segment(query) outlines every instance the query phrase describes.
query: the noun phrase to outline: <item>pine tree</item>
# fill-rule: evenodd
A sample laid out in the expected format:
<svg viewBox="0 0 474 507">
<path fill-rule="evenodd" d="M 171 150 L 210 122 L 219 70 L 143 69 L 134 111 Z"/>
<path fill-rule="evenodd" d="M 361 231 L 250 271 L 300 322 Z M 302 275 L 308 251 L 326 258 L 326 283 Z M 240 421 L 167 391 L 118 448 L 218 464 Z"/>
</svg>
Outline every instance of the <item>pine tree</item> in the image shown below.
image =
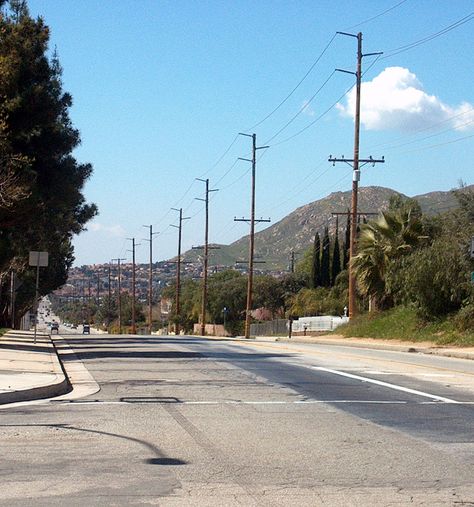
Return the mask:
<svg viewBox="0 0 474 507">
<path fill-rule="evenodd" d="M 327 228 L 326 226 L 322 242 L 321 263 L 321 286 L 325 287 L 329 287 L 331 282 L 330 277 L 330 242 L 328 226 Z"/>
<path fill-rule="evenodd" d="M 0 293 L 5 294 L 9 271 L 14 270 L 22 284 L 16 299 L 16 307 L 18 316 L 32 304 L 35 282 L 32 270 L 28 268 L 28 250 L 49 251 L 49 266 L 43 270 L 40 282 L 40 294 L 46 294 L 65 283 L 68 269 L 73 261 L 72 236 L 82 231 L 85 225 L 97 212 L 96 207 L 86 203 L 81 190 L 92 172 L 92 165 L 79 163 L 71 154 L 80 143 L 80 136 L 68 116 L 73 98 L 62 89 L 61 69 L 56 55 L 48 59 L 49 29 L 41 18 L 34 19 L 29 15 L 25 0 L 12 0 L 7 4 L 0 1 L 0 60 L 0 133 L 1 137 L 0 186 L 7 179 L 9 200 L 0 205 Z M 0 303 L 0 326 L 5 323 L 8 312 L 8 299 L 3 297 Z"/>
<path fill-rule="evenodd" d="M 341 260 L 340 253 L 338 225 L 338 218 L 336 218 L 336 226 L 334 243 L 333 248 L 332 262 L 331 277 L 331 285 L 334 285 L 336 279 L 338 275 L 341 271 Z"/>
<path fill-rule="evenodd" d="M 310 284 L 311 288 L 315 288 L 321 285 L 321 243 L 319 233 L 318 231 L 315 236 L 313 250 Z"/>
</svg>

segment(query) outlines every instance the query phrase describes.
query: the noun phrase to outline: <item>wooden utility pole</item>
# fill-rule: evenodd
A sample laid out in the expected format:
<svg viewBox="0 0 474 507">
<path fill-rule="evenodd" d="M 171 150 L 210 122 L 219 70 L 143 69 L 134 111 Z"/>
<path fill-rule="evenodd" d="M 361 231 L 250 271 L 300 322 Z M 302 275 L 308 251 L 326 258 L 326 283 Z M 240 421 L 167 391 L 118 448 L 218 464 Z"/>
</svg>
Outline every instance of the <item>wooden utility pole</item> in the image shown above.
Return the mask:
<svg viewBox="0 0 474 507">
<path fill-rule="evenodd" d="M 268 148 L 268 146 L 256 147 L 256 134 L 249 134 L 241 133 L 241 135 L 252 138 L 252 159 L 238 158 L 241 160 L 247 161 L 252 163 L 251 190 L 251 206 L 250 219 L 241 218 L 241 219 L 234 218 L 234 221 L 239 221 L 250 222 L 249 255 L 248 279 L 247 292 L 246 316 L 245 325 L 245 338 L 250 338 L 250 329 L 252 305 L 253 283 L 254 259 L 255 223 L 260 222 L 270 222 L 270 219 L 262 220 L 264 219 L 256 220 L 255 217 L 255 198 L 256 176 L 256 150 Z"/>
<path fill-rule="evenodd" d="M 359 155 L 360 119 L 361 82 L 362 72 L 362 58 L 365 56 L 378 55 L 382 53 L 374 53 L 362 54 L 362 34 L 360 31 L 357 35 L 343 32 L 338 33 L 352 37 L 357 38 L 358 43 L 357 54 L 357 69 L 355 73 L 350 71 L 339 69 L 335 69 L 338 71 L 355 75 L 356 77 L 356 97 L 354 129 L 354 152 L 353 159 L 337 158 L 329 157 L 329 161 L 335 165 L 336 162 L 347 162 L 353 169 L 353 175 L 351 205 L 351 224 L 350 237 L 349 260 L 349 318 L 355 317 L 357 311 L 356 306 L 356 282 L 354 272 L 352 265 L 352 260 L 356 254 L 357 227 L 358 187 L 358 183 L 360 180 L 360 167 L 368 163 L 375 165 L 375 163 L 384 163 L 384 158 L 377 160 L 372 158 L 360 160 Z"/>
<path fill-rule="evenodd" d="M 209 179 L 196 178 L 197 180 L 205 183 L 205 198 L 195 198 L 198 200 L 205 202 L 205 231 L 204 248 L 203 271 L 203 282 L 201 308 L 201 335 L 205 335 L 206 321 L 207 297 L 208 272 L 209 252 L 209 241 L 208 243 L 209 235 L 209 193 L 218 191 L 215 189 L 209 190 Z"/>
<path fill-rule="evenodd" d="M 126 238 L 132 242 L 132 251 L 131 249 L 132 255 L 132 294 L 131 309 L 132 313 L 131 320 L 131 330 L 132 334 L 136 334 L 136 271 L 135 252 L 136 246 L 140 245 L 135 243 L 135 238 Z"/>
<path fill-rule="evenodd" d="M 179 336 L 180 329 L 180 325 L 179 321 L 180 317 L 180 299 L 181 277 L 181 254 L 182 232 L 182 222 L 190 218 L 191 217 L 183 217 L 183 210 L 181 207 L 180 209 L 172 208 L 172 210 L 179 212 L 179 224 L 178 226 L 171 224 L 171 226 L 178 229 L 178 251 L 177 266 L 176 279 L 175 312 L 177 321 L 175 327 L 175 334 Z"/>
<path fill-rule="evenodd" d="M 97 297 L 96 299 L 97 309 L 99 308 L 100 300 L 100 273 L 97 273 Z"/>
<path fill-rule="evenodd" d="M 152 287 L 153 279 L 153 236 L 159 234 L 158 232 L 153 232 L 153 225 L 145 225 L 143 226 L 149 228 L 149 239 L 143 239 L 149 242 L 149 269 L 148 292 L 148 332 L 151 336 L 152 330 L 152 315 L 153 293 L 153 285 Z"/>
<path fill-rule="evenodd" d="M 112 262 L 117 261 L 118 265 L 118 292 L 117 296 L 118 312 L 118 329 L 120 335 L 122 332 L 122 321 L 121 300 L 121 261 L 127 259 L 121 258 L 115 258 L 117 259 L 112 259 Z"/>
</svg>

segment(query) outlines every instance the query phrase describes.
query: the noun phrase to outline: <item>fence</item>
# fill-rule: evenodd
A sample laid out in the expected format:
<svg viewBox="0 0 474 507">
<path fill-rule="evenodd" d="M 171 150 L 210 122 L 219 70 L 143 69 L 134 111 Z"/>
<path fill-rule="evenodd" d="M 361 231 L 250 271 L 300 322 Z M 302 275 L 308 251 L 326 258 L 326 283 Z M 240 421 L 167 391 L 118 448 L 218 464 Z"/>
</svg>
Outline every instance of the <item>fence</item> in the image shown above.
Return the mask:
<svg viewBox="0 0 474 507">
<path fill-rule="evenodd" d="M 349 321 L 348 317 L 328 316 L 316 316 L 314 317 L 303 317 L 293 321 L 292 332 L 296 334 L 303 334 L 313 332 L 331 331 L 335 329 L 340 325 Z M 250 325 L 250 334 L 253 336 L 270 336 L 287 335 L 289 330 L 289 325 L 287 320 L 283 319 L 276 319 L 278 320 L 269 321 Z"/>
<path fill-rule="evenodd" d="M 284 335 L 288 334 L 288 321 L 285 319 L 275 319 L 277 320 L 268 321 L 260 323 L 251 324 L 250 329 L 250 334 L 253 336 L 263 336 Z"/>
<path fill-rule="evenodd" d="M 320 316 L 316 317 L 302 317 L 297 320 L 293 321 L 293 326 L 292 328 L 294 333 L 316 332 L 327 331 L 331 331 L 335 329 L 340 325 L 345 323 L 349 321 L 349 317 L 327 316 Z"/>
</svg>

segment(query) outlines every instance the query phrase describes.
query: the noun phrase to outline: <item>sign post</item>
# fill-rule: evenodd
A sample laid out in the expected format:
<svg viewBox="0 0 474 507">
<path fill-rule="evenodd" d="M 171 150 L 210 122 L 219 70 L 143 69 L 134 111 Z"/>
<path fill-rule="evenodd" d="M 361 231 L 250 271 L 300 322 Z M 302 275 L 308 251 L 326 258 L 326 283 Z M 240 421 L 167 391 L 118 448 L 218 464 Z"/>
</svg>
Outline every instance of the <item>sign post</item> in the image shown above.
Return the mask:
<svg viewBox="0 0 474 507">
<path fill-rule="evenodd" d="M 34 314 L 35 318 L 34 325 L 34 343 L 36 343 L 37 329 L 38 314 L 39 300 L 39 267 L 48 267 L 48 252 L 30 251 L 29 254 L 29 265 L 36 268 L 36 280 L 35 303 Z"/>
</svg>

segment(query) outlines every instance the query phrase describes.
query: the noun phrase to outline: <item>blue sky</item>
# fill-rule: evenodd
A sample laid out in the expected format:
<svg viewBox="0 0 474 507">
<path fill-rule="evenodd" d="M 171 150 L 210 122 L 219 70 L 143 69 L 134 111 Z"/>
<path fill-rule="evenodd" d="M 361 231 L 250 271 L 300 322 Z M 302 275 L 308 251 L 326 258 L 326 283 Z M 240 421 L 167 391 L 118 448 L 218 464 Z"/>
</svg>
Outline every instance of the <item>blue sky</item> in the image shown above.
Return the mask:
<svg viewBox="0 0 474 507">
<path fill-rule="evenodd" d="M 474 181 L 474 99 L 472 50 L 474 41 L 473 1 L 464 0 L 419 0 L 259 1 L 29 0 L 31 14 L 43 17 L 51 30 L 51 49 L 56 46 L 63 69 L 63 86 L 75 99 L 70 115 L 83 140 L 75 154 L 78 160 L 94 164 L 94 174 L 85 187 L 86 198 L 99 206 L 99 215 L 75 241 L 76 265 L 107 262 L 112 258 L 129 256 L 130 236 L 140 241 L 148 232 L 142 225 L 151 224 L 161 233 L 154 239 L 155 261 L 175 256 L 177 247 L 176 214 L 170 207 L 183 207 L 189 219 L 183 228 L 183 250 L 202 243 L 204 230 L 203 204 L 193 198 L 203 196 L 204 184 L 195 177 L 209 178 L 211 187 L 219 188 L 210 203 L 210 240 L 227 244 L 248 233 L 248 226 L 232 219 L 249 215 L 250 164 L 235 159 L 250 155 L 250 138 L 236 136 L 238 132 L 256 132 L 258 145 L 269 144 L 270 149 L 260 151 L 257 167 L 257 216 L 271 217 L 273 224 L 296 208 L 332 193 L 351 189 L 351 169 L 345 165 L 332 166 L 326 159 L 330 155 L 353 157 L 353 92 L 340 99 L 355 81 L 352 75 L 333 72 L 336 67 L 355 71 L 356 39 L 333 34 L 337 31 L 363 32 L 363 53 L 384 51 L 383 57 L 366 57 L 363 64 L 361 157 L 385 155 L 386 164 L 363 168 L 361 185 L 379 185 L 393 188 L 409 195 L 454 188 L 460 179 L 471 185 Z M 325 53 L 292 95 L 267 119 L 253 129 L 290 94 L 327 46 Z M 148 248 L 144 241 L 137 249 L 137 261 L 147 262 Z M 426 38 L 430 40 L 398 53 L 394 50 Z M 467 21 L 439 36 L 429 38 L 460 20 Z M 290 121 L 277 137 L 271 138 Z"/>
</svg>

